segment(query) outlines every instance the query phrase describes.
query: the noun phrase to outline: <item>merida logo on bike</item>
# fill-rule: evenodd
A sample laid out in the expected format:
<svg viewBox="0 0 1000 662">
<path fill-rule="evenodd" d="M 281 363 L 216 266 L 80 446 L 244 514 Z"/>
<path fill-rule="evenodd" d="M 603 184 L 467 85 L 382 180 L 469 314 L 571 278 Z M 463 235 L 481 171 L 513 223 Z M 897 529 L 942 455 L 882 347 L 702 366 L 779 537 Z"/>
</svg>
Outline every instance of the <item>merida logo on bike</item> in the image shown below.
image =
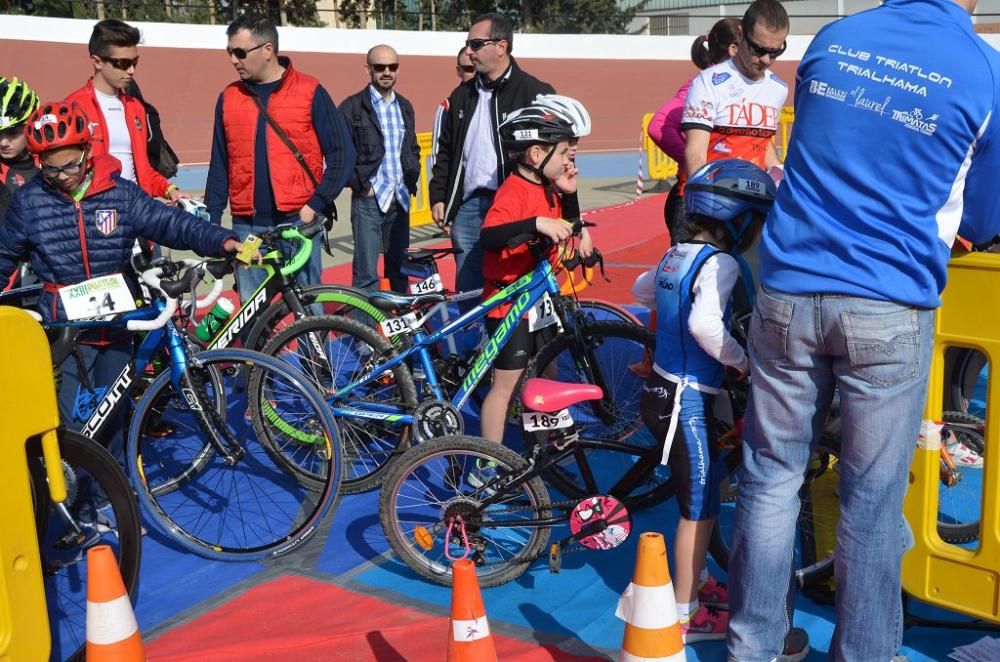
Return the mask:
<svg viewBox="0 0 1000 662">
<path fill-rule="evenodd" d="M 81 431 L 84 436 L 94 437 L 101 428 L 105 421 L 115 408 L 118 403 L 126 393 L 132 381 L 131 369 L 127 369 L 109 389 L 105 396 L 97 406 L 96 411 Z"/>
<path fill-rule="evenodd" d="M 468 392 L 478 382 L 482 375 L 490 366 L 510 333 L 520 320 L 531 298 L 530 292 L 524 292 L 513 302 L 510 310 L 494 334 L 487 343 L 471 368 L 462 386 L 463 392 Z"/>
<path fill-rule="evenodd" d="M 238 316 L 232 320 L 221 336 L 210 346 L 211 349 L 228 347 L 232 343 L 233 339 L 255 315 L 267 301 L 267 295 L 266 288 L 262 288 L 251 301 L 247 303 Z"/>
</svg>

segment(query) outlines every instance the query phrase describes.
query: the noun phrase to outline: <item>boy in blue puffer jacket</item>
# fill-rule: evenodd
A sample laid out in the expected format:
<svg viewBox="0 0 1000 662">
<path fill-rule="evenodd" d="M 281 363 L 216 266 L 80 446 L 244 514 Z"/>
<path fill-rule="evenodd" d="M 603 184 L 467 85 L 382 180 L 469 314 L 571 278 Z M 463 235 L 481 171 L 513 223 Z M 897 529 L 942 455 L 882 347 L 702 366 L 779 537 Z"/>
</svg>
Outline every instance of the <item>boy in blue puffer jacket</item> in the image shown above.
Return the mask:
<svg viewBox="0 0 1000 662">
<path fill-rule="evenodd" d="M 204 222 L 178 208 L 169 207 L 151 198 L 133 183 L 119 177 L 120 163 L 112 156 L 90 157 L 91 125 L 85 113 L 76 103 L 43 103 L 30 118 L 26 126 L 28 148 L 40 158 L 41 174 L 17 191 L 0 228 L 0 282 L 7 282 L 20 263 L 27 260 L 44 285 L 39 311 L 46 321 L 67 319 L 58 294 L 61 288 L 106 275 L 121 274 L 134 283 L 129 261 L 136 238 L 143 237 L 172 248 L 191 250 L 206 256 L 222 256 L 240 250 L 234 233 Z M 82 427 L 105 392 L 131 358 L 132 347 L 129 335 L 114 336 L 96 331 L 81 335 L 79 348 L 81 363 L 72 357 L 63 364 L 58 406 L 63 423 L 73 430 Z M 122 437 L 119 423 L 111 439 L 105 440 L 119 461 L 123 460 Z M 90 389 L 81 388 L 81 368 L 85 371 Z"/>
</svg>

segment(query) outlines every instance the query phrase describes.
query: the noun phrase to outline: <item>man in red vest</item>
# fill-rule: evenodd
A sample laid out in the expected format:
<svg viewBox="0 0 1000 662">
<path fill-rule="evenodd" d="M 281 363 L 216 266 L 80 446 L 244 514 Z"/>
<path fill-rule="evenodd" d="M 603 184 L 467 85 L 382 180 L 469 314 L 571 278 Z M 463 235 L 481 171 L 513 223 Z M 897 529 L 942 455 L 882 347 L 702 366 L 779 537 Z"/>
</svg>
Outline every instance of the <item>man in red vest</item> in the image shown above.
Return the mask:
<svg viewBox="0 0 1000 662">
<path fill-rule="evenodd" d="M 93 157 L 111 153 L 122 164 L 121 177 L 134 182 L 152 197 L 168 198 L 172 201 L 191 197 L 169 182 L 150 165 L 147 150 L 149 131 L 145 109 L 141 101 L 123 92 L 134 77 L 139 61 L 137 45 L 141 36 L 138 29 L 116 19 L 106 19 L 95 24 L 88 46 L 94 75 L 85 85 L 68 96 L 64 101 L 78 103 L 91 121 L 93 132 L 91 151 Z"/>
<path fill-rule="evenodd" d="M 233 228 L 242 241 L 248 234 L 258 234 L 282 222 L 311 222 L 317 213 L 330 209 L 353 171 L 356 153 L 346 124 L 327 92 L 315 78 L 296 71 L 287 57 L 279 55 L 278 32 L 269 19 L 260 15 L 249 15 L 236 19 L 227 29 L 229 58 L 240 79 L 225 88 L 217 101 L 214 135 L 205 199 L 212 222 L 218 224 L 228 201 L 233 219 Z M 242 299 L 251 296 L 264 280 L 264 271 L 257 269 L 237 271 L 237 285 Z M 314 242 L 311 260 L 299 274 L 300 284 L 320 283 L 322 270 L 319 242 Z"/>
</svg>

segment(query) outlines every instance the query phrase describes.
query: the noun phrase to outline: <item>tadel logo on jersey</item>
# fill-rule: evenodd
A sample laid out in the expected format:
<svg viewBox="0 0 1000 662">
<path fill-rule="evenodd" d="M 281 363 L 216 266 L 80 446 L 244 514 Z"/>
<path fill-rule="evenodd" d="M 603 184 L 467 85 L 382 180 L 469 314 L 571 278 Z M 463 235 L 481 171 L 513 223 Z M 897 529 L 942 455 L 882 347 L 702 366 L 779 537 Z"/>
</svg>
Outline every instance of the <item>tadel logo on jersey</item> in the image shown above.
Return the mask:
<svg viewBox="0 0 1000 662">
<path fill-rule="evenodd" d="M 923 112 L 920 108 L 915 108 L 911 111 L 892 110 L 892 119 L 902 123 L 907 128 L 928 136 L 933 135 L 937 127 L 938 113 L 925 118 Z"/>
<path fill-rule="evenodd" d="M 731 104 L 727 106 L 729 114 L 728 125 L 745 127 L 760 126 L 771 128 L 776 128 L 778 123 L 779 111 L 778 107 L 768 106 L 754 102 L 744 102 L 737 104 Z"/>
<path fill-rule="evenodd" d="M 717 72 L 712 75 L 712 81 L 713 85 L 719 85 L 723 83 L 731 77 L 731 74 L 727 72 Z"/>
</svg>

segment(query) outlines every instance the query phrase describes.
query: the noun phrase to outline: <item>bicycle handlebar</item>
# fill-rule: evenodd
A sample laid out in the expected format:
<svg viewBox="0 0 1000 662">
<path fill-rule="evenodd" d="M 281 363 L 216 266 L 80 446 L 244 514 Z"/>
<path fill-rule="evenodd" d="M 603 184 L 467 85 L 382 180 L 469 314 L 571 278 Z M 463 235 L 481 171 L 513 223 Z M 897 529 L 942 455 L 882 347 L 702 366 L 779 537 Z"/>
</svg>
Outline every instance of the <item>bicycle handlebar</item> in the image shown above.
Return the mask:
<svg viewBox="0 0 1000 662">
<path fill-rule="evenodd" d="M 131 331 L 147 331 L 157 329 L 165 325 L 176 311 L 178 302 L 176 298 L 172 298 L 164 292 L 161 282 L 161 277 L 166 269 L 166 266 L 157 266 L 140 273 L 140 279 L 150 287 L 165 294 L 167 303 L 159 315 L 154 320 L 131 320 L 126 323 L 126 328 Z"/>
<path fill-rule="evenodd" d="M 523 233 L 508 240 L 507 245 L 507 249 L 513 249 L 525 244 L 531 244 L 546 249 L 555 243 L 549 238 L 536 232 Z M 583 229 L 589 227 L 596 227 L 596 224 L 578 219 L 569 221 L 572 227 L 572 236 L 578 236 Z"/>
<path fill-rule="evenodd" d="M 277 226 L 274 230 L 264 234 L 262 238 L 270 243 L 274 243 L 279 239 L 289 241 L 299 241 L 299 246 L 295 254 L 279 269 L 279 273 L 284 276 L 292 275 L 302 269 L 311 257 L 313 238 L 325 229 L 323 217 L 318 216 L 311 222 L 304 225 L 298 225 L 284 224 Z"/>
</svg>

